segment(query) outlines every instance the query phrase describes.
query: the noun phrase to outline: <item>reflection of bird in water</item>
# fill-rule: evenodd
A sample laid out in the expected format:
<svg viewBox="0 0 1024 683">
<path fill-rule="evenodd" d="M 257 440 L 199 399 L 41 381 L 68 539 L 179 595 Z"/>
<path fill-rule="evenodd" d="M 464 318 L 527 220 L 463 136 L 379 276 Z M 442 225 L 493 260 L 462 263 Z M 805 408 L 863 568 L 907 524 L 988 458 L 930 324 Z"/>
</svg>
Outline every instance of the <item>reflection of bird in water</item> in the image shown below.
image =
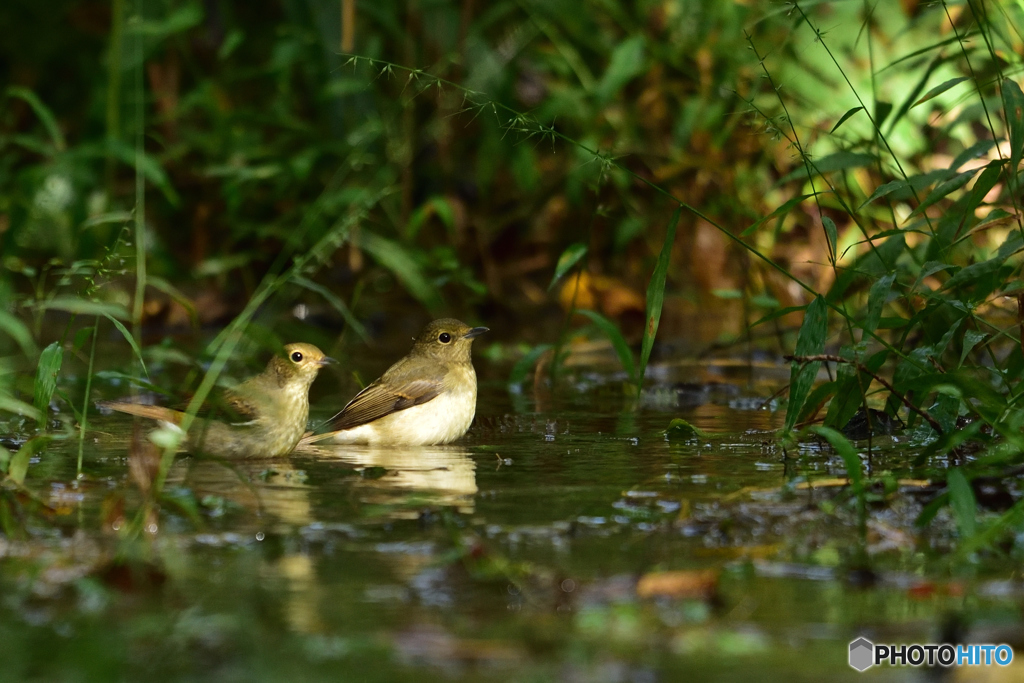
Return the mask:
<svg viewBox="0 0 1024 683">
<path fill-rule="evenodd" d="M 361 501 L 375 504 L 400 505 L 413 498 L 422 503 L 455 507 L 461 512 L 472 512 L 474 508 L 474 497 L 478 490 L 475 475 L 475 464 L 466 449 L 455 446 L 426 447 L 318 446 L 299 445 L 296 455 L 311 455 L 324 459 L 336 460 L 361 468 L 382 468 L 387 472 L 376 478 L 364 477 L 353 484 L 361 492 Z M 417 512 L 395 512 L 395 517 L 414 518 Z"/>
<path fill-rule="evenodd" d="M 314 521 L 309 495 L 311 490 L 305 483 L 305 473 L 286 460 L 267 462 L 242 461 L 229 463 L 189 459 L 175 462 L 168 474 L 167 485 L 188 486 L 199 501 L 211 496 L 235 504 L 252 515 L 268 514 L 288 530 L 307 525 Z M 265 530 L 267 525 L 265 520 L 258 520 L 252 531 Z"/>
</svg>

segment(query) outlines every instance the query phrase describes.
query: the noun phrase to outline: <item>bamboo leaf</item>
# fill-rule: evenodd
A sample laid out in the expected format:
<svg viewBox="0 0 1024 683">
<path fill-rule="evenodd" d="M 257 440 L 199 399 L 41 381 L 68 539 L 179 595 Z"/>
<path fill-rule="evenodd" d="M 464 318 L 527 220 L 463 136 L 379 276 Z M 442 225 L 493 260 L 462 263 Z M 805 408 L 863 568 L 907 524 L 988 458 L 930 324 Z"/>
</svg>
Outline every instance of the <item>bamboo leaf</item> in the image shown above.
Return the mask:
<svg viewBox="0 0 1024 683">
<path fill-rule="evenodd" d="M 829 245 L 829 257 L 833 264 L 835 263 L 837 256 L 837 249 L 838 233 L 836 224 L 832 219 L 826 216 L 822 216 L 822 223 Z"/>
<path fill-rule="evenodd" d="M 639 389 L 642 383 L 660 322 L 663 305 L 667 274 L 669 266 L 677 228 L 681 214 L 681 208 L 677 208 L 672 217 L 668 226 L 662 248 L 648 286 L 646 301 L 646 323 L 642 339 L 639 371 L 637 377 Z"/>
<path fill-rule="evenodd" d="M 755 231 L 758 227 L 776 217 L 783 217 L 789 213 L 792 209 L 808 198 L 813 196 L 813 194 L 802 194 L 788 200 L 766 216 L 763 217 L 745 229 L 740 236 L 747 236 Z"/>
<path fill-rule="evenodd" d="M 554 274 L 548 288 L 549 292 L 561 278 L 584 257 L 588 250 L 587 246 L 582 243 L 574 243 L 565 249 L 559 258 L 555 270 Z"/>
<path fill-rule="evenodd" d="M 830 131 L 830 134 L 834 133 L 839 127 L 855 114 L 860 111 L 863 110 L 863 106 L 857 106 L 847 111 L 838 121 Z"/>
<path fill-rule="evenodd" d="M 925 102 L 930 100 L 939 95 L 954 87 L 960 83 L 970 79 L 967 77 L 957 77 L 948 80 L 932 88 L 920 98 L 910 107 L 911 109 Z"/>
</svg>

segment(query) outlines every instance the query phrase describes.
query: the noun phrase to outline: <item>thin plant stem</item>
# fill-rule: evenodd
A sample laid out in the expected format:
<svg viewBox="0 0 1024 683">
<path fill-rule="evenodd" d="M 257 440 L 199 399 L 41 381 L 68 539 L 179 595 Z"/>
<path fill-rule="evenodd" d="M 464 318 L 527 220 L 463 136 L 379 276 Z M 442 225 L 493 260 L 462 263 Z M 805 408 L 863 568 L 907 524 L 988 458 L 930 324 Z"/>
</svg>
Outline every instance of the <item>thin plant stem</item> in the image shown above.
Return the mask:
<svg viewBox="0 0 1024 683">
<path fill-rule="evenodd" d="M 99 316 L 96 316 L 92 332 L 89 360 L 86 377 L 85 391 L 81 416 L 76 474 L 77 478 L 81 479 L 83 470 L 83 459 L 85 434 L 87 430 L 88 411 L 91 393 L 91 385 L 95 360 L 95 353 L 98 334 Z"/>
</svg>

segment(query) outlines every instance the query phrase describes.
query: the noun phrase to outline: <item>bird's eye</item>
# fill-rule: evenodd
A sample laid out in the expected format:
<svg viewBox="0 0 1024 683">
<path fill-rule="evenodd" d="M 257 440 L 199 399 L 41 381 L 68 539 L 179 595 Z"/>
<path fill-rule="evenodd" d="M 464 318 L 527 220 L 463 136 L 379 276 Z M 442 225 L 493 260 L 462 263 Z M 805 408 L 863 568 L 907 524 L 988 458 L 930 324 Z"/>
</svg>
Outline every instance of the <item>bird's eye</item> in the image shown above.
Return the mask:
<svg viewBox="0 0 1024 683">
<path fill-rule="evenodd" d="M 446 344 L 450 343 L 452 339 L 450 333 L 444 332 L 439 335 L 438 339 L 441 343 Z"/>
<path fill-rule="evenodd" d="M 296 351 L 291 354 L 290 358 L 293 362 L 298 363 L 303 360 L 303 355 L 300 351 Z"/>
</svg>

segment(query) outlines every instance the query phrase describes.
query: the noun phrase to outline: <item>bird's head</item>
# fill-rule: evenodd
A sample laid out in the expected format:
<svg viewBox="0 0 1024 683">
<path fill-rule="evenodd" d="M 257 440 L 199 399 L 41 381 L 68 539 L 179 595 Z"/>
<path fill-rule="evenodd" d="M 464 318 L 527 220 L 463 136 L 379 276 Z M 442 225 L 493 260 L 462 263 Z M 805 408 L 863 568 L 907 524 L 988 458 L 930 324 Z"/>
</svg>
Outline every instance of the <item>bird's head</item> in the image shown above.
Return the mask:
<svg viewBox="0 0 1024 683">
<path fill-rule="evenodd" d="M 312 384 L 321 368 L 325 365 L 335 362 L 333 358 L 328 357 L 316 346 L 304 343 L 292 343 L 285 346 L 283 350 L 283 354 L 272 361 L 278 376 L 279 382 L 283 383 L 292 382 L 298 382 L 306 386 Z"/>
<path fill-rule="evenodd" d="M 489 330 L 485 327 L 470 327 L 458 320 L 450 318 L 444 318 L 429 323 L 415 339 L 412 354 L 444 361 L 468 362 L 471 358 L 471 350 L 473 339 Z"/>
</svg>

